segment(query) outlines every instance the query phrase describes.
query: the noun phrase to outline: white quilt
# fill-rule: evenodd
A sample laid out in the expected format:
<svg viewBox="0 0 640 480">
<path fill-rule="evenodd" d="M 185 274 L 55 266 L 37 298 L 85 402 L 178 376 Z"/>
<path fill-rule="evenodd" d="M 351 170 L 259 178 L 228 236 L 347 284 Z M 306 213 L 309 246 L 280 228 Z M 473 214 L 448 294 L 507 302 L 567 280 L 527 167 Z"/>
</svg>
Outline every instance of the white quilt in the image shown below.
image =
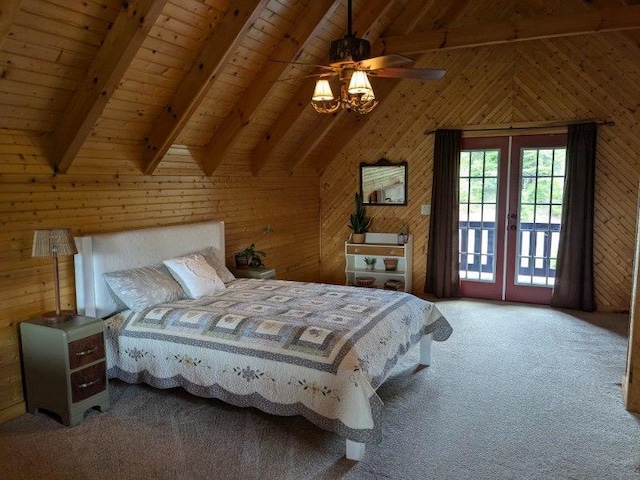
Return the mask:
<svg viewBox="0 0 640 480">
<path fill-rule="evenodd" d="M 433 333 L 434 340 L 447 340 L 452 328 L 433 304 L 406 293 L 385 290 L 277 280 L 239 279 L 228 284 L 225 290 L 197 300 L 183 300 L 157 306 L 138 313 L 124 311 L 108 319 L 108 374 L 131 383 L 144 382 L 159 388 L 181 387 L 198 396 L 217 398 L 237 406 L 252 406 L 276 415 L 301 415 L 323 428 L 358 442 L 378 442 L 381 436 L 379 416 L 382 403 L 375 391 L 401 356 L 426 333 Z"/>
</svg>

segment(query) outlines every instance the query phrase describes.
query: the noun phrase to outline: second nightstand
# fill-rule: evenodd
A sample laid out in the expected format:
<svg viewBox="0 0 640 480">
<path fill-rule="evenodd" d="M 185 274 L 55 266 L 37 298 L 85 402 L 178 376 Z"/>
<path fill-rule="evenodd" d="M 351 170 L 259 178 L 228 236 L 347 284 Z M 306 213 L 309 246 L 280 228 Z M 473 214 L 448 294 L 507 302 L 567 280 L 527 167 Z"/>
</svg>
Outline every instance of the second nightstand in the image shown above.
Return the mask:
<svg viewBox="0 0 640 480">
<path fill-rule="evenodd" d="M 253 278 L 270 279 L 274 279 L 276 275 L 275 268 L 262 267 L 258 268 L 237 268 L 231 269 L 234 276 L 238 278 Z"/>
<path fill-rule="evenodd" d="M 104 325 L 103 320 L 80 316 L 76 316 L 67 321 L 58 323 L 48 323 L 40 318 L 22 322 L 20 326 L 25 382 L 27 411 L 34 414 L 41 408 L 58 414 L 65 425 L 72 426 L 81 422 L 87 409 L 98 406 L 102 412 L 109 408 L 108 386 L 106 372 L 104 333 Z"/>
</svg>

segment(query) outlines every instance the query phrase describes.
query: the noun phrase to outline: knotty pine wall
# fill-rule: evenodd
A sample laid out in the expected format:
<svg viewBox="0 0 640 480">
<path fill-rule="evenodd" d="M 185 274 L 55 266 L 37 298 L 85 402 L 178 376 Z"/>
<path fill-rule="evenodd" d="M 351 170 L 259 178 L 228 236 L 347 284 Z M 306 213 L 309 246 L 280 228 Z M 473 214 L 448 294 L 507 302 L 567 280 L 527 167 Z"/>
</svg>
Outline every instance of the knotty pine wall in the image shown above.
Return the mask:
<svg viewBox="0 0 640 480">
<path fill-rule="evenodd" d="M 139 153 L 137 148 L 105 142 L 87 143 L 67 175 L 53 176 L 44 158 L 41 138 L 0 130 L 0 292 L 0 422 L 25 412 L 21 379 L 18 324 L 25 319 L 54 308 L 52 260 L 31 258 L 33 229 L 51 227 L 70 227 L 74 235 L 80 235 L 209 220 L 225 221 L 227 264 L 232 264 L 233 252 L 259 238 L 263 226 L 270 224 L 276 230 L 257 244 L 267 252 L 265 264 L 276 268 L 278 277 L 301 281 L 319 280 L 319 194 L 317 177 L 250 176 L 248 165 L 222 166 L 214 177 L 204 177 L 190 152 L 185 149 L 172 149 L 153 176 L 142 176 L 134 163 Z M 75 305 L 73 262 L 68 256 L 60 261 L 62 307 L 72 309 Z"/>
<path fill-rule="evenodd" d="M 248 165 L 223 164 L 212 178 L 203 177 L 190 150 L 173 148 L 152 177 L 140 175 L 137 163 L 140 148 L 97 139 L 87 142 L 67 175 L 53 176 L 43 155 L 43 138 L 5 130 L 0 133 L 0 319 L 0 422 L 24 412 L 19 357 L 18 322 L 53 307 L 51 262 L 30 257 L 33 230 L 38 227 L 69 226 L 75 235 L 215 219 L 226 221 L 228 262 L 234 250 L 257 238 L 260 228 L 269 222 L 277 230 L 259 244 L 268 251 L 267 263 L 277 268 L 279 278 L 344 282 L 344 241 L 349 235 L 347 224 L 359 178 L 358 166 L 361 161 L 373 162 L 384 156 L 391 160 L 407 160 L 409 167 L 409 203 L 407 207 L 368 207 L 375 231 L 397 231 L 404 222 L 414 236 L 414 294 L 423 291 L 429 217 L 420 215 L 420 204 L 430 203 L 433 136 L 424 134 L 427 129 L 546 124 L 550 122 L 591 119 L 616 121 L 616 127 L 601 127 L 598 140 L 595 223 L 596 300 L 600 311 L 628 311 L 630 300 L 639 163 L 640 48 L 620 34 L 602 34 L 424 54 L 416 66 L 446 68 L 448 72 L 444 80 L 434 83 L 404 82 L 370 115 L 356 120 L 363 125 L 319 178 L 298 172 L 292 177 L 265 172 L 265 176 L 251 177 Z M 60 262 L 63 306 L 74 307 L 72 263 L 68 259 Z M 354 119 L 346 114 L 337 129 L 320 144 L 314 163 L 323 165 L 322 149 L 338 139 Z"/>
<path fill-rule="evenodd" d="M 435 83 L 403 82 L 372 116 L 356 119 L 364 125 L 321 176 L 321 253 L 322 279 L 327 282 L 344 282 L 344 241 L 349 235 L 347 213 L 353 210 L 353 195 L 358 187 L 360 161 L 373 162 L 384 156 L 392 161 L 407 160 L 409 172 L 408 207 L 367 207 L 368 214 L 373 217 L 372 230 L 397 232 L 404 222 L 414 236 L 413 289 L 417 295 L 423 292 L 424 284 L 429 217 L 420 215 L 420 204 L 431 204 L 433 146 L 434 136 L 425 134 L 426 130 L 441 128 L 460 128 L 505 127 L 523 125 L 546 125 L 550 122 L 593 119 L 615 121 L 615 127 L 600 127 L 598 136 L 595 219 L 595 295 L 598 309 L 602 311 L 625 311 L 629 310 L 635 237 L 638 176 L 640 169 L 640 52 L 639 47 L 621 34 L 600 34 L 428 53 L 416 65 L 448 69 L 445 78 Z M 339 139 L 330 136 L 320 147 L 316 162 L 322 165 L 322 149 Z M 349 128 L 348 118 L 337 130 Z"/>
</svg>

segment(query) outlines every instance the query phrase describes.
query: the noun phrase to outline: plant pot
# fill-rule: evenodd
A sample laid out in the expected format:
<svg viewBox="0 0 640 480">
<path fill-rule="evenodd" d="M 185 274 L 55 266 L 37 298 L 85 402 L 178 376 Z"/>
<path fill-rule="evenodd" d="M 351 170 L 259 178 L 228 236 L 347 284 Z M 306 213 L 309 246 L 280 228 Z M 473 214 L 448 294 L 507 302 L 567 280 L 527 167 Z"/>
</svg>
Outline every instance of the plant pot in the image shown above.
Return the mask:
<svg viewBox="0 0 640 480">
<path fill-rule="evenodd" d="M 395 271 L 397 268 L 398 263 L 398 259 L 396 258 L 384 258 L 383 260 L 384 262 L 386 272 L 387 271 Z"/>
<path fill-rule="evenodd" d="M 364 233 L 359 234 L 355 233 L 354 232 L 351 236 L 351 243 L 364 243 L 365 241 L 366 234 Z"/>
<path fill-rule="evenodd" d="M 235 256 L 235 264 L 236 268 L 248 268 L 249 266 L 249 260 L 247 257 L 243 256 Z"/>
<path fill-rule="evenodd" d="M 366 264 L 366 270 L 370 270 L 370 271 L 374 270 L 375 266 L 374 264 Z"/>
</svg>

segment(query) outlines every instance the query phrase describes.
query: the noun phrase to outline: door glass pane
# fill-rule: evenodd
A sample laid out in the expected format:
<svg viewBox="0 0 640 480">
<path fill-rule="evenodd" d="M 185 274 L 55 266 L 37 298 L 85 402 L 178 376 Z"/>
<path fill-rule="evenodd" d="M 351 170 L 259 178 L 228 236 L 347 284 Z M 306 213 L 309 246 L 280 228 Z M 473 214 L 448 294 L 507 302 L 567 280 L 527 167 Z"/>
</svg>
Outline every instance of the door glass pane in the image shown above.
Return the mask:
<svg viewBox="0 0 640 480">
<path fill-rule="evenodd" d="M 521 160 L 517 248 L 517 256 L 515 277 L 517 285 L 553 286 L 554 282 L 562 208 L 565 166 L 565 148 L 526 148 L 521 150 Z"/>
<path fill-rule="evenodd" d="M 459 273 L 461 279 L 478 281 L 495 282 L 495 275 L 497 202 L 499 150 L 462 150 L 460 157 L 459 233 Z"/>
</svg>

